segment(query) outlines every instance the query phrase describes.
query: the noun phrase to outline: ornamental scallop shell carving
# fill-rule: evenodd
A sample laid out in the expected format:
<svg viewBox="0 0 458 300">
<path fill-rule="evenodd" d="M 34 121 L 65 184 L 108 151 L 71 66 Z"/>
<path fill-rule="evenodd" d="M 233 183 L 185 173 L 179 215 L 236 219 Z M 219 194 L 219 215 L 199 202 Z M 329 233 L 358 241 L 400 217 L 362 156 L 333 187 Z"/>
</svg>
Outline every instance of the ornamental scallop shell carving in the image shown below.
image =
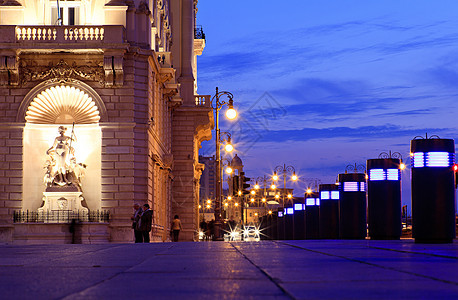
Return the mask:
<svg viewBox="0 0 458 300">
<path fill-rule="evenodd" d="M 88 94 L 76 87 L 63 85 L 59 85 L 48 88 L 40 93 L 34 98 L 29 107 L 25 118 L 27 122 L 39 124 L 72 124 L 70 123 L 85 124 L 98 123 L 100 119 L 98 108 L 93 100 Z"/>
</svg>

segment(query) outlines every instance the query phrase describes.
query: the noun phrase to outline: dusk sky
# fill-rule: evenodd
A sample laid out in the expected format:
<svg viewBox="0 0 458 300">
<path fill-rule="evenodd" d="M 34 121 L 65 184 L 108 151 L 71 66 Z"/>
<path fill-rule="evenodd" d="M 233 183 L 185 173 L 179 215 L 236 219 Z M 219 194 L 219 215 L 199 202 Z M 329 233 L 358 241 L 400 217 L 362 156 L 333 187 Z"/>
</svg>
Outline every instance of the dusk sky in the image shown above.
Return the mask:
<svg viewBox="0 0 458 300">
<path fill-rule="evenodd" d="M 285 1 L 263 0 L 199 0 L 197 24 L 202 25 L 206 36 L 206 48 L 198 60 L 198 93 L 214 95 L 216 86 L 234 94 L 235 105 L 239 112 L 238 121 L 221 123 L 221 130 L 231 132 L 238 144 L 236 148 L 245 165 L 247 176 L 254 177 L 272 173 L 275 166 L 284 164 L 293 166 L 304 181 L 293 186 L 297 196 L 302 194 L 307 185 L 304 179 L 317 178 L 323 183 L 333 183 L 349 164 L 366 164 L 366 159 L 377 158 L 381 152 L 400 152 L 409 168 L 410 140 L 419 135 L 437 135 L 443 138 L 456 138 L 458 105 L 458 1 L 400 0 L 371 1 L 365 0 L 295 0 Z M 410 204 L 410 168 L 403 172 L 403 204 Z M 214 140 L 205 143 L 201 154 L 214 155 Z"/>
</svg>

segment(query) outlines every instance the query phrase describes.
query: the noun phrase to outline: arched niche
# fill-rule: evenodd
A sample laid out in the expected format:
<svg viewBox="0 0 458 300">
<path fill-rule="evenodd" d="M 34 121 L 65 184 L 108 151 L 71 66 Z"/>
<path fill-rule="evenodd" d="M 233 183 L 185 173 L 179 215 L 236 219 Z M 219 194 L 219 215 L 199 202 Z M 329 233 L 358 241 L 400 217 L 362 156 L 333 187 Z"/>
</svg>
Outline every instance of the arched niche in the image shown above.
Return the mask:
<svg viewBox="0 0 458 300">
<path fill-rule="evenodd" d="M 45 105 L 51 105 L 47 109 L 59 108 L 63 114 L 67 113 L 69 106 L 78 102 L 81 106 L 85 103 L 97 109 L 99 118 L 96 122 L 107 122 L 107 112 L 103 101 L 96 91 L 86 84 L 78 80 L 72 79 L 58 80 L 52 79 L 41 83 L 36 86 L 25 96 L 19 108 L 16 119 L 17 122 L 27 122 L 27 113 L 32 103 L 35 106 L 39 107 L 39 102 L 45 100 Z M 48 110 L 49 115 L 43 117 L 47 117 L 46 121 L 31 120 L 31 123 L 38 122 L 38 124 L 46 124 L 53 123 L 57 124 L 56 120 L 53 122 L 51 118 L 59 112 Z M 86 119 L 85 120 L 81 119 L 81 115 L 75 115 L 72 119 L 77 119 L 81 122 L 74 121 L 75 123 L 84 124 L 94 123 L 94 120 Z M 87 97 L 86 101 L 81 101 L 84 99 L 79 99 L 80 96 Z M 66 119 L 67 124 L 71 124 L 71 119 Z M 68 93 L 66 95 L 72 98 L 66 98 L 64 93 Z M 55 102 L 49 100 L 53 98 Z M 61 118 L 66 118 L 62 114 Z M 80 110 L 77 112 L 81 113 L 83 111 Z"/>
<path fill-rule="evenodd" d="M 49 158 L 46 152 L 53 144 L 55 138 L 58 134 L 58 127 L 63 126 L 67 128 L 66 135 L 70 136 L 73 130 L 77 140 L 72 145 L 75 150 L 75 155 L 77 162 L 86 165 L 85 174 L 82 181 L 82 187 L 83 195 L 90 210 L 101 209 L 101 143 L 102 135 L 99 123 L 106 118 L 106 110 L 101 99 L 95 91 L 84 83 L 74 80 L 68 80 L 56 82 L 51 80 L 38 85 L 29 92 L 23 101 L 17 116 L 17 122 L 25 122 L 23 138 L 23 208 L 34 211 L 41 206 L 43 193 L 46 188 L 44 181 L 46 162 Z"/>
</svg>

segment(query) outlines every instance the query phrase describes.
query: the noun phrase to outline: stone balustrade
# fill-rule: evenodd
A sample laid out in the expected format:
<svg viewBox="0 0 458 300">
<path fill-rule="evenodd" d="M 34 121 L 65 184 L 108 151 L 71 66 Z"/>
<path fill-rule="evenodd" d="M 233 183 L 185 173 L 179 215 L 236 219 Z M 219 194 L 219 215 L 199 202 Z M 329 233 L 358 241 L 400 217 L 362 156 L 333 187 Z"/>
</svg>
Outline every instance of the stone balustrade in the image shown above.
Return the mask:
<svg viewBox="0 0 458 300">
<path fill-rule="evenodd" d="M 207 107 L 211 107 L 211 95 L 195 95 L 195 102 L 196 106 Z"/>
<path fill-rule="evenodd" d="M 7 26 L 0 26 L 0 43 L 17 43 L 21 45 L 33 44 L 35 45 L 39 44 L 58 43 L 62 44 L 77 43 L 124 43 L 124 27 L 120 25 L 88 26 Z"/>
</svg>

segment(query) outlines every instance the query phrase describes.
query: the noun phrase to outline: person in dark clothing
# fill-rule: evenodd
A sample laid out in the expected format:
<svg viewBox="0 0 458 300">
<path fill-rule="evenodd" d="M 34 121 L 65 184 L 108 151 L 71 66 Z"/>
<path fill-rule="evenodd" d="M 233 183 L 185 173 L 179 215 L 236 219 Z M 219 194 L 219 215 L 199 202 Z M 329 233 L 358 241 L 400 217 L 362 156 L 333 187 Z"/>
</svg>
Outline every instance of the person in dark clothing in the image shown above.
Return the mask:
<svg viewBox="0 0 458 300">
<path fill-rule="evenodd" d="M 142 209 L 138 203 L 135 203 L 133 207 L 134 209 L 134 213 L 132 217 L 131 216 L 132 223 L 132 227 L 134 231 L 135 244 L 136 243 L 142 243 L 143 241 L 143 239 L 142 232 L 138 230 L 138 224 L 140 220 L 143 210 Z"/>
<path fill-rule="evenodd" d="M 152 228 L 152 224 L 153 212 L 150 208 L 149 204 L 144 204 L 143 207 L 143 211 L 140 218 L 139 222 L 138 229 L 141 232 L 143 240 L 143 243 L 149 243 L 150 241 L 150 233 Z"/>
</svg>

